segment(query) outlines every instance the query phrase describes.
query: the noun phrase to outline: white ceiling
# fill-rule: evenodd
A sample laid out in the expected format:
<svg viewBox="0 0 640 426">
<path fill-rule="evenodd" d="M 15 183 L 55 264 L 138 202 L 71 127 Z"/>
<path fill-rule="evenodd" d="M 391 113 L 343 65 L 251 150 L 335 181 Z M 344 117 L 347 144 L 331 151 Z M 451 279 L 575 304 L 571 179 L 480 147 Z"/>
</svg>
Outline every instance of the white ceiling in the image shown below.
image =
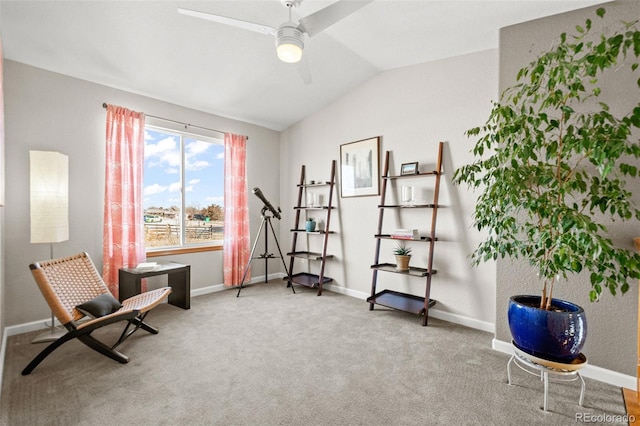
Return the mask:
<svg viewBox="0 0 640 426">
<path fill-rule="evenodd" d="M 287 20 L 288 12 L 280 0 L 188 1 L 21 1 L 0 2 L 0 24 L 5 58 L 64 74 L 207 112 L 281 130 L 311 114 L 382 71 L 498 47 L 499 28 L 521 22 L 605 2 L 601 0 L 513 0 L 493 1 L 377 0 L 305 42 L 304 59 L 300 64 L 285 64 L 276 58 L 273 37 L 177 14 L 178 7 L 223 15 L 276 27 Z M 294 21 L 327 6 L 335 1 L 306 0 L 294 12 Z M 306 72 L 311 74 L 311 84 L 305 84 L 302 77 Z"/>
</svg>

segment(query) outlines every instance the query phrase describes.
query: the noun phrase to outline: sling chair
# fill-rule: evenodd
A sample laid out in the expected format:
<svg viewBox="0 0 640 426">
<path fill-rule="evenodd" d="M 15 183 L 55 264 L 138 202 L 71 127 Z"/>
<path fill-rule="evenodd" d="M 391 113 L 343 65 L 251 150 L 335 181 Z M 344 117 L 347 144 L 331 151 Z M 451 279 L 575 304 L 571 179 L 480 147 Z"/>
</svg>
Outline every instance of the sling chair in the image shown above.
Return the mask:
<svg viewBox="0 0 640 426">
<path fill-rule="evenodd" d="M 29 266 L 35 281 L 54 315 L 68 331 L 50 344 L 36 356 L 22 372 L 22 375 L 28 375 L 52 352 L 66 342 L 76 338 L 92 349 L 120 363 L 127 363 L 130 358 L 114 349 L 140 328 L 157 335 L 158 330 L 145 323 L 144 319 L 150 311 L 172 292 L 170 286 L 138 294 L 119 303 L 111 294 L 87 253 L 83 252 L 72 256 L 34 263 Z M 127 323 L 117 342 L 111 347 L 94 338 L 91 333 L 97 329 L 120 321 L 126 321 Z M 90 318 L 85 321 L 78 321 L 86 316 Z"/>
</svg>

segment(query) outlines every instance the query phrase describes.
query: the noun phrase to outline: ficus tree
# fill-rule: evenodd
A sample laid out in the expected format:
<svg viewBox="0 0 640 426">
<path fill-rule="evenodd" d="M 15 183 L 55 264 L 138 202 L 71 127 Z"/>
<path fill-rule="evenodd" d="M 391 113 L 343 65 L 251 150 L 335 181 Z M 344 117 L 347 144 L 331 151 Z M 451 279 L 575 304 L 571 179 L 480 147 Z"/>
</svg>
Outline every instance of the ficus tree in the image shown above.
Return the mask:
<svg viewBox="0 0 640 426">
<path fill-rule="evenodd" d="M 640 141 L 638 137 L 640 126 L 640 102 L 622 113 L 614 114 L 608 104 L 602 101 L 605 77 L 610 79 L 625 68 L 637 78 L 640 53 L 640 33 L 637 22 L 624 22 L 610 34 L 595 34 L 592 30 L 592 20 L 588 19 L 570 35 L 562 33 L 553 46 L 518 72 L 516 84 L 503 91 L 499 102 L 494 102 L 486 124 L 466 131 L 467 136 L 478 138 L 473 151 L 475 161 L 456 170 L 453 179 L 456 184 L 466 184 L 471 188 L 480 190 L 473 217 L 475 228 L 487 231 L 487 236 L 472 253 L 473 264 L 505 257 L 525 259 L 537 269 L 542 282 L 541 308 L 550 309 L 554 283 L 572 273 L 590 271 L 590 300 L 597 301 L 606 287 L 612 295 L 629 290 L 628 279 L 640 277 L 640 255 L 624 248 L 615 246 L 608 234 L 606 223 L 612 220 L 640 220 L 640 210 L 634 205 L 628 183 L 639 176 Z M 640 78 L 627 90 L 629 99 L 640 100 Z M 602 19 L 606 11 L 600 7 L 595 14 Z"/>
</svg>

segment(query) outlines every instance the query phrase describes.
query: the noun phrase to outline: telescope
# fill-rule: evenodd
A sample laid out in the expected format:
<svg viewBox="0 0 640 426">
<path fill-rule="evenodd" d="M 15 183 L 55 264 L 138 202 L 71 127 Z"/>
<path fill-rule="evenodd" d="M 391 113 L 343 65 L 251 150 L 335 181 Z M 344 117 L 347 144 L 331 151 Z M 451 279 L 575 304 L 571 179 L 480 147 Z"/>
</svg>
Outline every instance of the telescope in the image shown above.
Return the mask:
<svg viewBox="0 0 640 426">
<path fill-rule="evenodd" d="M 266 208 L 271 211 L 274 217 L 275 217 L 280 220 L 281 219 L 280 210 L 278 207 L 277 211 L 271 204 L 264 196 L 260 189 L 256 186 L 252 191 L 264 204 L 265 208 Z"/>
<path fill-rule="evenodd" d="M 281 251 L 275 231 L 271 222 L 271 216 L 267 215 L 265 211 L 269 210 L 277 219 L 281 219 L 280 212 L 280 207 L 276 210 L 268 200 L 264 196 L 261 190 L 257 186 L 251 191 L 265 204 L 261 211 L 262 220 L 247 263 L 236 297 L 239 297 L 241 291 L 244 286 L 245 279 L 249 270 L 251 261 L 255 259 L 265 259 L 265 282 L 268 282 L 268 260 L 276 257 L 273 254 L 268 252 L 268 231 L 267 229 L 270 228 L 278 250 L 280 258 L 287 276 L 289 275 L 288 269 Z M 261 233 L 264 229 L 264 236 L 265 252 L 258 257 L 254 257 L 254 253 Z M 291 286 L 292 291 L 295 295 L 295 289 Z M 268 228 L 264 224 L 268 224 Z"/>
</svg>

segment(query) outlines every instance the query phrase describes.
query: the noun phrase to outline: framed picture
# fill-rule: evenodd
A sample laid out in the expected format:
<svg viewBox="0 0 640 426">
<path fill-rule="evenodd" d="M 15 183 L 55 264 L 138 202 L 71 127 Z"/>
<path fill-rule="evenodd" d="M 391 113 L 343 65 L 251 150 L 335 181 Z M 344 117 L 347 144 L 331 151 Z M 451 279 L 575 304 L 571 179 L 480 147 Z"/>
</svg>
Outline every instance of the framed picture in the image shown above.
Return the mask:
<svg viewBox="0 0 640 426">
<path fill-rule="evenodd" d="M 369 139 L 343 144 L 340 147 L 341 196 L 345 197 L 368 196 L 379 195 L 380 168 L 379 161 L 379 151 L 380 137 L 375 137 Z"/>
<path fill-rule="evenodd" d="M 418 174 L 418 162 L 412 162 L 410 163 L 403 163 L 401 166 L 401 175 L 409 175 Z"/>
</svg>

